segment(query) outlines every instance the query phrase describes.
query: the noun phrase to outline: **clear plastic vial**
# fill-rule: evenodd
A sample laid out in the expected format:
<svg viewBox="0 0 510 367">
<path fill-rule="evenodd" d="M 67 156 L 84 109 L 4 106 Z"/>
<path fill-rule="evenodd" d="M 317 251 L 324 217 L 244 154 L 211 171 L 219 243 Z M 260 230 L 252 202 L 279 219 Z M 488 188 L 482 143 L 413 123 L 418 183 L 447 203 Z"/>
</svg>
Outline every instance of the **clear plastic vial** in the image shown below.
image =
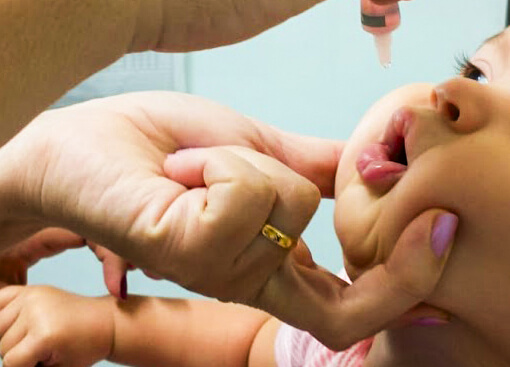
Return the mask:
<svg viewBox="0 0 510 367">
<path fill-rule="evenodd" d="M 375 4 L 370 0 L 361 0 L 361 22 L 364 30 L 372 34 L 373 35 L 380 63 L 383 67 L 388 68 L 391 66 L 391 51 L 392 33 L 400 24 L 400 12 L 398 2 L 390 5 L 379 5 Z"/>
</svg>

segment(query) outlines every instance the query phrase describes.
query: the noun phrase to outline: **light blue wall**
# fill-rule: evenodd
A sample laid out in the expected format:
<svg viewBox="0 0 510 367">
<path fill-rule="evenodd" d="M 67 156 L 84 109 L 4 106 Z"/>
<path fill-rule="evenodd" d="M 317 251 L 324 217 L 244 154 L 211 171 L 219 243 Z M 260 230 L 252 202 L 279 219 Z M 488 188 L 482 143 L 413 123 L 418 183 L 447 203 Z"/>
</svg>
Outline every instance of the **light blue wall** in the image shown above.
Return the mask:
<svg viewBox="0 0 510 367">
<path fill-rule="evenodd" d="M 464 52 L 471 53 L 480 42 L 503 27 L 506 0 L 418 0 L 400 5 L 403 18 L 401 28 L 394 34 L 394 61 L 391 70 L 384 70 L 378 65 L 371 38 L 361 31 L 359 23 L 359 3 L 355 0 L 330 0 L 310 11 L 283 24 L 249 41 L 233 46 L 187 55 L 189 91 L 213 99 L 259 119 L 290 131 L 324 137 L 346 139 L 365 110 L 382 95 L 399 85 L 420 81 L 438 82 L 454 74 L 454 56 Z M 99 265 L 87 251 L 75 251 L 38 264 L 30 274 L 30 283 L 48 283 L 81 293 L 93 295 L 104 293 Z M 313 251 L 315 260 L 333 271 L 338 271 L 341 266 L 341 254 L 332 223 L 332 203 L 325 200 L 304 236 Z M 183 291 L 169 283 L 148 281 L 138 274 L 130 274 L 130 292 L 177 296 L 186 295 Z M 154 86 L 162 89 L 155 73 Z"/>
</svg>

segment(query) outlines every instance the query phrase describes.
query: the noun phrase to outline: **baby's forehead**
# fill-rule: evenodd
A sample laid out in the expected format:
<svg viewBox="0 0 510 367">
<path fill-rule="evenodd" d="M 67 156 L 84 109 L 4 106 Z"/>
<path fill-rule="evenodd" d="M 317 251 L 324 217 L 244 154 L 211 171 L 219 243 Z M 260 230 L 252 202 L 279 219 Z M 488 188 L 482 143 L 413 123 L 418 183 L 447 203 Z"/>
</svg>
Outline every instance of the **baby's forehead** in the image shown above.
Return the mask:
<svg viewBox="0 0 510 367">
<path fill-rule="evenodd" d="M 481 70 L 482 74 L 488 78 L 490 84 L 508 87 L 510 84 L 510 28 L 507 28 L 499 33 L 490 37 L 482 43 L 470 60 L 477 68 Z"/>
<path fill-rule="evenodd" d="M 489 37 L 479 46 L 478 50 L 486 46 L 499 47 L 507 48 L 510 47 L 510 27 L 507 27 L 500 32 Z"/>
</svg>

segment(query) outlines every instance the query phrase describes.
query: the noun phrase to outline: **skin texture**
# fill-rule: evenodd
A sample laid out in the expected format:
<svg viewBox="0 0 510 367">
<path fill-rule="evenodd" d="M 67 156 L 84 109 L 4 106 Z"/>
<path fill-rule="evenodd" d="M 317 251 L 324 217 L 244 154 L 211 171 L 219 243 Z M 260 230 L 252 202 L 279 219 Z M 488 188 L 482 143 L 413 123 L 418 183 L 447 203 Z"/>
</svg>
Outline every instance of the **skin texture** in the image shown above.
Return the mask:
<svg viewBox="0 0 510 367">
<path fill-rule="evenodd" d="M 7 367 L 28 367 L 36 364 L 66 366 L 87 366 L 104 359 L 135 366 L 166 366 L 197 367 L 209 363 L 224 367 L 269 367 L 274 365 L 274 340 L 280 321 L 259 310 L 240 305 L 199 300 L 178 300 L 131 296 L 125 301 L 119 302 L 110 297 L 102 298 L 83 297 L 49 287 L 37 286 L 9 286 L 0 290 L 0 353 L 3 357 L 3 365 Z M 417 218 L 403 233 L 386 265 L 381 265 L 369 271 L 350 287 L 341 286 L 342 282 L 336 279 L 337 289 L 330 289 L 327 280 L 334 277 L 323 272 L 322 279 L 313 273 L 317 268 L 303 244 L 299 245 L 286 260 L 278 273 L 291 272 L 312 281 L 308 286 L 318 287 L 323 298 L 312 295 L 312 301 L 320 303 L 325 310 L 333 314 L 321 314 L 321 320 L 326 326 L 321 333 L 329 333 L 332 347 L 343 348 L 385 326 L 390 321 L 428 296 L 439 279 L 449 251 L 439 258 L 432 252 L 430 243 L 432 224 L 443 211 L 429 210 Z M 294 294 L 285 294 L 286 305 L 298 304 L 302 308 L 300 322 L 306 319 L 304 310 L 311 309 L 309 300 L 298 300 Z M 279 280 L 271 279 L 269 288 L 278 285 Z"/>
<path fill-rule="evenodd" d="M 444 274 L 427 303 L 451 312 L 452 319 L 448 325 L 428 328 L 414 326 L 378 334 L 365 366 L 403 366 L 411 364 L 422 366 L 480 365 L 503 366 L 510 364 L 509 343 L 510 337 L 507 305 L 510 300 L 510 284 L 506 281 L 510 256 L 507 219 L 510 212 L 505 204 L 510 199 L 508 159 L 510 152 L 510 86 L 508 55 L 510 51 L 510 34 L 507 29 L 501 36 L 491 40 L 478 50 L 471 60 L 485 75 L 465 69 L 468 78 L 454 78 L 436 86 L 414 85 L 396 91 L 383 99 L 367 113 L 345 150 L 338 170 L 336 192 L 336 228 L 343 245 L 347 270 L 353 279 L 387 258 L 399 233 L 415 215 L 430 205 L 443 208 L 457 214 L 461 223 L 452 255 Z M 362 178 L 356 170 L 356 160 L 365 147 L 382 140 L 387 125 L 397 118 L 405 120 L 407 134 L 405 139 L 408 167 L 402 176 L 381 188 Z M 358 206 L 358 211 L 346 210 L 354 205 Z M 431 353 L 421 354 L 424 347 Z"/>
<path fill-rule="evenodd" d="M 176 258 L 179 246 L 183 246 L 182 263 L 175 259 L 176 266 L 185 267 L 189 261 L 213 261 L 214 257 L 201 259 L 194 256 L 204 238 L 218 246 L 218 258 L 225 258 L 223 241 L 228 241 L 233 230 L 240 240 L 231 244 L 233 256 L 244 248 L 239 243 L 263 243 L 261 253 L 253 252 L 248 258 L 261 258 L 270 268 L 279 263 L 286 253 L 256 235 L 271 213 L 274 223 L 293 237 L 299 237 L 318 204 L 320 193 L 316 186 L 280 163 L 275 170 L 283 173 L 274 182 L 252 164 L 225 149 L 213 150 L 208 159 L 198 158 L 202 163 L 187 171 L 189 177 L 200 177 L 213 189 L 207 200 L 210 205 L 202 208 L 205 189 L 189 190 L 181 183 L 168 179 L 163 169 L 167 155 L 194 144 L 205 146 L 227 144 L 239 144 L 278 156 L 285 162 L 287 156 L 300 162 L 304 174 L 313 176 L 325 195 L 332 191 L 333 172 L 343 144 L 290 135 L 254 121 L 223 107 L 196 97 L 164 93 L 143 93 L 90 102 L 82 105 L 43 114 L 0 151 L 6 166 L 12 174 L 2 182 L 8 190 L 4 192 L 3 248 L 51 223 L 61 222 L 92 241 L 109 244 L 110 248 L 119 251 L 135 264 L 153 271 L 168 278 L 181 278 L 183 284 L 198 290 L 204 280 L 194 279 L 192 274 L 169 269 L 161 254 Z M 304 156 L 293 148 L 304 143 L 316 146 L 315 155 Z M 217 118 L 223 122 L 223 129 L 230 132 L 216 137 L 208 131 L 219 128 L 209 120 Z M 246 225 L 245 229 L 225 227 L 223 223 L 239 213 L 237 220 Z M 137 258 L 150 243 L 167 249 Z M 185 181 L 188 177 L 177 170 L 177 161 L 168 174 Z M 214 204 L 216 200 L 233 202 L 229 212 Z M 133 201 L 117 200 L 129 191 Z M 203 106 L 193 114 L 188 113 L 191 106 Z M 195 210 L 186 217 L 181 216 L 183 210 Z M 239 172 L 226 169 L 230 165 L 239 168 Z M 190 153 L 175 154 L 185 159 Z M 242 221 L 249 214 L 251 221 Z M 239 269 L 250 265 L 248 260 Z M 215 161 L 227 161 L 222 166 Z M 253 208 L 248 214 L 244 207 Z M 212 295 L 213 289 L 203 290 Z M 171 231 L 180 227 L 183 232 Z M 73 154 L 59 154 L 70 150 Z M 76 113 L 84 116 L 77 120 Z"/>
<path fill-rule="evenodd" d="M 299 238 L 317 207 L 321 195 L 332 195 L 335 169 L 344 143 L 303 137 L 285 133 L 198 97 L 161 92 L 119 96 L 43 113 L 0 150 L 0 159 L 7 174 L 2 176 L 2 247 L 6 248 L 44 228 L 58 223 L 92 242 L 104 244 L 131 263 L 163 278 L 174 281 L 192 290 L 224 300 L 242 302 L 271 310 L 294 324 L 299 317 L 300 307 L 288 308 L 284 301 L 287 293 L 308 300 L 313 309 L 322 295 L 310 296 L 308 282 L 293 271 L 297 264 L 290 263 L 286 273 L 274 273 L 288 253 L 258 234 L 267 220 L 292 237 Z M 319 269 L 313 272 L 330 287 L 337 287 L 336 281 Z M 309 317 L 301 322 L 313 329 L 321 327 L 319 317 Z M 175 151 L 196 146 L 211 147 L 180 152 Z M 235 144 L 237 148 L 213 148 L 213 146 Z M 307 146 L 306 153 L 295 148 Z M 303 176 L 285 165 L 296 168 Z M 218 129 L 226 133 L 217 134 Z M 268 157 L 278 157 L 280 161 Z"/>
</svg>

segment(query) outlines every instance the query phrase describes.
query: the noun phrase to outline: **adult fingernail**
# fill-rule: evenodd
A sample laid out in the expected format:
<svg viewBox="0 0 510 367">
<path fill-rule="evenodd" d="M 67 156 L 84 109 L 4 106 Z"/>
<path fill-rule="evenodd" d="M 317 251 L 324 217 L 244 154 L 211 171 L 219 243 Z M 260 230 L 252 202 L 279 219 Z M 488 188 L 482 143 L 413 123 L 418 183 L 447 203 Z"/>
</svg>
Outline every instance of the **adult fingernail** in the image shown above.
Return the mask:
<svg viewBox="0 0 510 367">
<path fill-rule="evenodd" d="M 432 242 L 431 246 L 434 253 L 439 259 L 444 255 L 451 244 L 457 228 L 458 222 L 458 218 L 455 214 L 447 213 L 440 215 L 436 218 L 432 232 L 431 241 Z"/>
<path fill-rule="evenodd" d="M 418 326 L 438 326 L 447 324 L 450 322 L 447 320 L 429 317 L 423 317 L 425 318 L 421 318 L 414 320 L 413 320 L 412 324 Z"/>
<path fill-rule="evenodd" d="M 121 281 L 121 285 L 120 294 L 122 299 L 125 300 L 127 299 L 127 278 L 126 274 L 122 277 Z"/>
</svg>

